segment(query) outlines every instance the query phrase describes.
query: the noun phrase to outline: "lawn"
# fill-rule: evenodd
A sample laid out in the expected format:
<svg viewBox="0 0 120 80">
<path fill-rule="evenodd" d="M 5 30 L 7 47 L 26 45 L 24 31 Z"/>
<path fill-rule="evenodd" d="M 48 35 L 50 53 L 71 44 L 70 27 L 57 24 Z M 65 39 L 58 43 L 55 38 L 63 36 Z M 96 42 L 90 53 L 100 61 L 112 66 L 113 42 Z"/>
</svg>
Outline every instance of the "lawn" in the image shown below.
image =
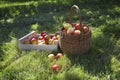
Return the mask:
<svg viewBox="0 0 120 80">
<path fill-rule="evenodd" d="M 87 1 L 79 0 L 76 2 L 68 0 L 64 0 L 64 2 L 60 1 L 61 0 L 33 1 L 27 0 L 25 3 L 24 0 L 20 1 L 22 2 L 17 1 L 9 2 L 9 0 L 5 0 L 0 2 L 0 57 L 0 80 L 120 80 L 120 6 L 119 4 L 120 2 L 116 3 L 111 1 L 111 2 L 106 3 L 107 0 L 100 2 L 100 0 Z M 55 33 L 55 32 L 60 30 L 62 23 L 68 21 L 68 16 L 70 9 L 73 4 L 77 4 L 80 8 L 82 20 L 82 22 L 89 25 L 91 30 L 92 30 L 92 44 L 88 53 L 83 55 L 68 55 L 64 54 L 59 60 L 50 61 L 47 56 L 52 53 L 56 54 L 60 51 L 20 51 L 19 52 L 17 43 L 18 44 L 17 40 L 26 34 L 34 30 L 38 33 L 45 31 L 49 33 Z M 51 66 L 54 64 L 59 64 L 63 67 L 61 69 L 58 73 L 54 73 L 51 69 Z M 73 22 L 78 22 L 78 19 L 76 13 L 72 16 Z"/>
</svg>

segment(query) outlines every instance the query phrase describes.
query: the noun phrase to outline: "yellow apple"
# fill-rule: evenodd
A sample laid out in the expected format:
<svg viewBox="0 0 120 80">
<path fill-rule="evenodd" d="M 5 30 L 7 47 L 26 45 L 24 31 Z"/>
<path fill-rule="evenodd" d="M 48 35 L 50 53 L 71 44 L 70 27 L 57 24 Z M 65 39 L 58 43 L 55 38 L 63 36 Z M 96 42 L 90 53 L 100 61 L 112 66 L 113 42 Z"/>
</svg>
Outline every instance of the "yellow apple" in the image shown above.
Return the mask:
<svg viewBox="0 0 120 80">
<path fill-rule="evenodd" d="M 32 37 L 30 41 L 31 43 L 36 45 L 37 43 L 38 45 L 38 39 L 36 37 Z"/>
<path fill-rule="evenodd" d="M 70 34 L 74 32 L 74 28 L 73 27 L 70 27 L 69 29 L 68 27 L 67 34 Z"/>
<path fill-rule="evenodd" d="M 48 57 L 50 61 L 53 61 L 55 59 L 55 55 L 53 54 L 49 54 Z"/>
</svg>

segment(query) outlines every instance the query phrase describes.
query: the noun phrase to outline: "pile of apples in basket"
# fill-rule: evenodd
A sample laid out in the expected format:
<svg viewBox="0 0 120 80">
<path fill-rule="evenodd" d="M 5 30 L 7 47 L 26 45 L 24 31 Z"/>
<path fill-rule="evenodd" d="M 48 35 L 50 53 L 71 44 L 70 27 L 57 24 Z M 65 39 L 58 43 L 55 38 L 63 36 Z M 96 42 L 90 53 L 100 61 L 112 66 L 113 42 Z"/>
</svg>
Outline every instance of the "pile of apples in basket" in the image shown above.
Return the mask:
<svg viewBox="0 0 120 80">
<path fill-rule="evenodd" d="M 63 26 L 61 30 L 65 33 L 73 35 L 77 35 L 81 34 L 82 27 L 81 27 L 80 23 L 77 23 L 73 25 L 69 23 L 63 23 Z M 89 27 L 87 26 L 82 25 L 83 27 L 83 32 L 88 32 L 89 31 Z"/>
</svg>

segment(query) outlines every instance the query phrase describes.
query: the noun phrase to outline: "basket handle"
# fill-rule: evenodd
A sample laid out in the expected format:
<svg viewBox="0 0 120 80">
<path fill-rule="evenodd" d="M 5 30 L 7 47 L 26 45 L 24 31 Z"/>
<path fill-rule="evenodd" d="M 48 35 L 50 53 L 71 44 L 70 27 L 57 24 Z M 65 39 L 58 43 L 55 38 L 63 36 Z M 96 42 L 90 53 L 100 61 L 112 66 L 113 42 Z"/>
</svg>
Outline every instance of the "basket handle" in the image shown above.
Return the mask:
<svg viewBox="0 0 120 80">
<path fill-rule="evenodd" d="M 73 12 L 73 10 L 76 9 L 78 14 L 79 19 L 81 28 L 82 33 L 83 31 L 82 20 L 81 19 L 80 10 L 78 6 L 77 5 L 73 5 L 70 10 L 69 17 L 68 15 L 68 20 L 71 25 L 71 22 L 72 24 L 71 19 Z"/>
</svg>

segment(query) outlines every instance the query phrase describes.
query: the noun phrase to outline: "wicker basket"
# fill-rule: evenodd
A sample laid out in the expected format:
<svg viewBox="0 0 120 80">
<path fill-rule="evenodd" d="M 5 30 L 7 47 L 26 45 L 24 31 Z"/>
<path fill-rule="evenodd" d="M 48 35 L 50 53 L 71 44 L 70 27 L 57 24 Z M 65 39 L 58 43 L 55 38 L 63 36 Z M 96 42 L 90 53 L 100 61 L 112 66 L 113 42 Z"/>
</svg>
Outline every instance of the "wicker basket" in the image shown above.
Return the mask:
<svg viewBox="0 0 120 80">
<path fill-rule="evenodd" d="M 84 32 L 83 30 L 83 26 L 87 26 L 88 27 L 87 25 L 83 24 L 82 25 L 80 14 L 80 10 L 78 6 L 74 5 L 71 7 L 71 8 L 68 19 L 70 24 L 74 25 L 76 23 L 71 23 L 71 19 L 73 10 L 76 9 L 78 14 L 79 19 L 81 28 L 81 34 L 79 35 L 75 35 L 67 34 L 62 31 L 60 31 L 60 37 L 59 44 L 62 51 L 66 54 L 82 54 L 87 53 L 90 47 L 91 43 L 91 32 L 90 28 L 88 32 Z"/>
</svg>

